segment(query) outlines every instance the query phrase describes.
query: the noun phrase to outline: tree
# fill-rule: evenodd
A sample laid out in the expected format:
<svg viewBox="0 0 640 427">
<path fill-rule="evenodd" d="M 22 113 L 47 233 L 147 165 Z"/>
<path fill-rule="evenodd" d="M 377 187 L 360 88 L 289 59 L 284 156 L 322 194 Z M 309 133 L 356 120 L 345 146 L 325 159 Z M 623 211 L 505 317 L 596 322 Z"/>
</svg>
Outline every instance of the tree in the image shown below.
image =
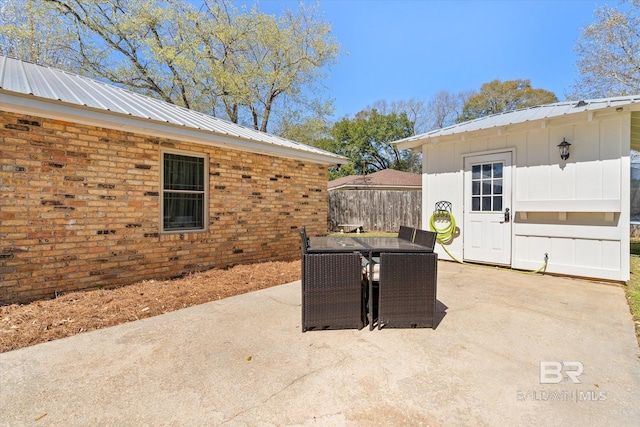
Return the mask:
<svg viewBox="0 0 640 427">
<path fill-rule="evenodd" d="M 256 8 L 237 10 L 230 0 L 203 0 L 196 9 L 191 2 L 178 0 L 35 0 L 32 6 L 34 25 L 44 27 L 48 22 L 43 17 L 55 20 L 56 25 L 48 25 L 49 38 L 69 40 L 70 58 L 76 58 L 75 67 L 83 73 L 165 101 L 248 125 L 266 132 L 272 116 L 283 108 L 283 100 L 294 111 L 303 109 L 306 104 L 320 98 L 322 93 L 317 86 L 324 76 L 323 72 L 336 60 L 340 48 L 330 34 L 331 27 L 316 16 L 317 8 L 307 8 L 301 5 L 297 12 L 288 10 L 280 17 L 264 14 Z M 22 40 L 20 33 L 14 32 L 9 36 L 15 41 Z"/>
<path fill-rule="evenodd" d="M 465 91 L 457 93 L 453 93 L 445 90 L 441 90 L 435 94 L 427 101 L 412 98 L 406 101 L 396 101 L 389 103 L 384 100 L 377 101 L 371 106 L 367 107 L 368 110 L 375 109 L 382 114 L 400 114 L 405 113 L 414 124 L 413 134 L 418 134 L 445 127 L 455 124 L 457 119 L 461 116 L 463 107 L 467 101 L 474 93 L 471 91 Z"/>
<path fill-rule="evenodd" d="M 333 104 L 320 102 L 310 105 L 308 110 L 304 111 L 296 111 L 279 118 L 274 129 L 274 134 L 278 135 L 284 138 L 299 142 L 322 149 L 326 151 L 337 153 L 339 149 L 337 142 L 331 137 L 331 131 L 333 124 L 330 117 L 334 110 Z"/>
<path fill-rule="evenodd" d="M 557 102 L 557 98 L 552 92 L 542 89 L 535 89 L 531 87 L 530 80 L 513 80 L 503 82 L 497 79 L 488 83 L 482 85 L 479 93 L 473 94 L 464 105 L 462 115 L 458 118 L 458 122 L 462 122 L 489 115 L 508 112 L 527 107 Z"/>
<path fill-rule="evenodd" d="M 383 115 L 394 114 L 400 115 L 404 113 L 413 124 L 413 134 L 421 133 L 427 130 L 427 123 L 429 115 L 428 107 L 424 100 L 412 98 L 408 100 L 404 100 L 388 102 L 385 100 L 378 100 L 371 105 L 367 106 L 366 110 L 370 111 L 374 109 L 378 111 L 378 113 Z"/>
<path fill-rule="evenodd" d="M 462 115 L 464 106 L 474 93 L 470 91 L 455 93 L 443 90 L 433 95 L 427 104 L 428 118 L 428 130 L 438 129 L 450 126 L 456 123 L 457 119 Z"/>
<path fill-rule="evenodd" d="M 572 87 L 573 92 L 570 96 L 574 99 L 608 97 L 640 93 L 640 0 L 622 1 L 619 8 L 610 7 L 605 5 L 595 10 L 596 22 L 583 28 L 575 47 L 578 58 L 577 67 L 581 77 Z"/>
<path fill-rule="evenodd" d="M 49 65 L 60 64 L 61 68 L 72 69 L 72 63 L 68 60 L 69 54 L 67 47 L 73 42 L 69 34 L 53 37 L 50 30 L 58 25 L 57 18 L 42 8 L 35 7 L 34 0 L 0 0 L 0 55 L 4 55 L 43 65 Z"/>
<path fill-rule="evenodd" d="M 42 5 L 60 18 L 60 31 L 75 35 L 73 49 L 78 61 L 78 66 L 84 73 L 175 104 L 191 109 L 197 89 L 188 76 L 194 69 L 195 64 L 186 57 L 190 41 L 182 38 L 180 28 L 184 20 L 167 2 L 160 0 L 112 0 L 102 1 L 62 0 L 44 0 Z"/>
<path fill-rule="evenodd" d="M 334 63 L 339 51 L 337 44 L 330 35 L 331 27 L 317 17 L 317 7 L 308 8 L 301 4 L 297 14 L 287 9 L 280 18 L 259 12 L 256 7 L 242 14 L 221 0 L 217 2 L 205 1 L 205 8 L 193 21 L 195 31 L 201 44 L 207 46 L 200 57 L 210 71 L 209 76 L 220 90 L 220 95 L 228 115 L 232 121 L 238 122 L 239 108 L 246 108 L 254 128 L 265 131 L 276 102 L 285 98 L 289 107 L 288 114 L 316 101 L 307 99 L 307 93 L 319 92 L 316 83 L 324 77 L 322 70 Z"/>
<path fill-rule="evenodd" d="M 409 150 L 399 151 L 390 142 L 413 135 L 413 124 L 407 117 L 405 113 L 398 114 L 394 113 L 383 115 L 375 109 L 359 112 L 354 119 L 343 118 L 332 127 L 332 135 L 335 141 L 336 152 L 349 158 L 349 164 L 342 167 L 341 176 L 352 174 L 365 174 L 389 168 L 413 172 L 420 172 L 420 162 L 416 160 L 416 155 Z"/>
</svg>

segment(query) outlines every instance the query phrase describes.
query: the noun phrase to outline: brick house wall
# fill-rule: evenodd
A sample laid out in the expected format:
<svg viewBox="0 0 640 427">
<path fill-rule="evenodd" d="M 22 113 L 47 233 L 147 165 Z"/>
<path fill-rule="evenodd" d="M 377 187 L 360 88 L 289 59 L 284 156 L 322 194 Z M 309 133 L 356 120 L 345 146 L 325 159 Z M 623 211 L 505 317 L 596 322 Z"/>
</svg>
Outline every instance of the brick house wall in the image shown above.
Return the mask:
<svg viewBox="0 0 640 427">
<path fill-rule="evenodd" d="M 236 264 L 278 260 L 292 260 L 299 257 L 299 227 L 305 224 L 310 235 L 326 233 L 327 211 L 327 166 L 289 159 L 157 138 L 126 132 L 0 111 L 0 304 L 29 301 L 75 290 L 122 285 L 146 279 L 172 277 L 216 267 L 222 268 Z M 160 150 L 166 148 L 209 154 L 209 227 L 208 232 L 160 233 L 159 191 Z"/>
</svg>

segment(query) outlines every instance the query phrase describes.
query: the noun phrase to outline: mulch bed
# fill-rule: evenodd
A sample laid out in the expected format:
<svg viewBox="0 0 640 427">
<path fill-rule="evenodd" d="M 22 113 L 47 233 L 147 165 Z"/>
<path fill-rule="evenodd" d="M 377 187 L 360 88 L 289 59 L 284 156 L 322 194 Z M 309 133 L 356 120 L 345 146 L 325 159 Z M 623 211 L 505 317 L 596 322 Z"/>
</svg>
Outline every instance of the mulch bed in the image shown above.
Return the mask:
<svg viewBox="0 0 640 427">
<path fill-rule="evenodd" d="M 226 270 L 215 269 L 172 280 L 149 280 L 113 289 L 69 293 L 50 300 L 37 301 L 27 304 L 16 304 L 0 307 L 0 353 L 9 351 L 32 345 L 166 313 L 176 310 L 244 293 L 292 282 L 300 279 L 300 260 L 289 262 L 272 262 L 235 266 Z"/>
</svg>

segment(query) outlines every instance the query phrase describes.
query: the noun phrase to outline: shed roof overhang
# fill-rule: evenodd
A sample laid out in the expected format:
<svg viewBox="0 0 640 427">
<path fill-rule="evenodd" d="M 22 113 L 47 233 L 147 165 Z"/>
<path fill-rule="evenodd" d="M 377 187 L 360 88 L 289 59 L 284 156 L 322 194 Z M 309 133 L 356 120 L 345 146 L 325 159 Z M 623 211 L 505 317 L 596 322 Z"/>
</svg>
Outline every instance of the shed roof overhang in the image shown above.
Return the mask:
<svg viewBox="0 0 640 427">
<path fill-rule="evenodd" d="M 640 151 L 640 95 L 623 97 L 609 98 L 582 101 L 556 103 L 488 116 L 428 132 L 393 142 L 399 150 L 406 149 L 419 150 L 422 146 L 427 144 L 431 145 L 468 139 L 485 136 L 503 135 L 509 133 L 522 132 L 533 129 L 546 128 L 576 120 L 593 121 L 597 115 L 614 114 L 626 112 L 631 114 L 631 148 Z"/>
</svg>

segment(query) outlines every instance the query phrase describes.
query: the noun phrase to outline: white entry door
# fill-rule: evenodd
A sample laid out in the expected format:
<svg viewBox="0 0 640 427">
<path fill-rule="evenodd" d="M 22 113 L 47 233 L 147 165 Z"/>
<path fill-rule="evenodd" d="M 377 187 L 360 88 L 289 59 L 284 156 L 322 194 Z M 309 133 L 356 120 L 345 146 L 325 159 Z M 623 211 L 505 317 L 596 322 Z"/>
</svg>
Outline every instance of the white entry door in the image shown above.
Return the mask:
<svg viewBox="0 0 640 427">
<path fill-rule="evenodd" d="M 464 260 L 493 264 L 506 265 L 511 265 L 511 227 L 512 222 L 511 199 L 512 152 L 505 152 L 465 158 L 464 184 L 465 188 L 463 244 L 464 248 Z"/>
</svg>

